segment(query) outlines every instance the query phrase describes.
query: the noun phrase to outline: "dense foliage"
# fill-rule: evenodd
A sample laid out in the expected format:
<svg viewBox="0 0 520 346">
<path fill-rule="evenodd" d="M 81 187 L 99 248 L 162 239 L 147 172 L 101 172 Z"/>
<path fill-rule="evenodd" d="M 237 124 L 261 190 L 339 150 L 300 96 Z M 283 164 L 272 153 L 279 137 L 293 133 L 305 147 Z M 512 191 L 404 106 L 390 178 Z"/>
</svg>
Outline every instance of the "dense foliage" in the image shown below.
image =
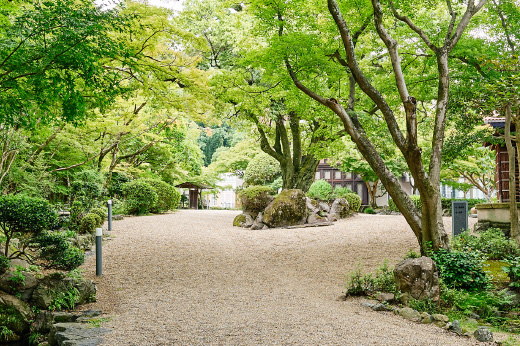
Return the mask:
<svg viewBox="0 0 520 346">
<path fill-rule="evenodd" d="M 483 255 L 486 259 L 493 260 L 502 260 L 513 259 L 520 255 L 520 249 L 514 240 L 507 238 L 502 230 L 494 228 L 490 228 L 475 235 L 467 232 L 463 233 L 454 238 L 452 242 L 452 249 L 460 251 L 473 252 L 477 252 Z"/>
<path fill-rule="evenodd" d="M 158 200 L 158 196 L 153 187 L 144 180 L 136 180 L 123 184 L 122 188 L 123 194 L 125 198 L 125 205 L 126 211 L 130 214 L 134 214 L 141 215 L 149 213 L 156 204 Z"/>
<path fill-rule="evenodd" d="M 41 257 L 49 261 L 52 266 L 58 269 L 68 270 L 72 270 L 84 263 L 85 255 L 83 251 L 71 245 L 70 241 L 66 232 L 43 232 L 34 240 L 39 243 L 41 252 Z"/>
<path fill-rule="evenodd" d="M 89 234 L 94 232 L 96 228 L 100 227 L 102 223 L 100 216 L 94 213 L 88 213 L 80 220 L 79 225 L 79 233 L 84 234 Z"/>
<path fill-rule="evenodd" d="M 249 185 L 263 185 L 272 182 L 280 172 L 280 163 L 270 156 L 264 153 L 259 153 L 248 164 L 243 177 L 244 181 Z"/>
<path fill-rule="evenodd" d="M 317 180 L 312 183 L 307 194 L 309 197 L 327 201 L 333 197 L 333 189 L 331 185 L 327 181 L 323 180 L 319 179 L 321 180 Z"/>
<path fill-rule="evenodd" d="M 345 197 L 347 200 L 348 201 L 350 210 L 354 211 L 355 212 L 359 211 L 359 210 L 361 206 L 361 197 L 358 195 L 354 193 L 347 193 Z"/>
<path fill-rule="evenodd" d="M 46 200 L 28 197 L 21 195 L 4 195 L 0 197 L 0 227 L 6 238 L 5 256 L 8 256 L 9 246 L 10 240 L 14 237 L 25 237 L 37 234 L 44 230 L 54 229 L 58 223 L 58 219 L 57 214 Z"/>
<path fill-rule="evenodd" d="M 483 269 L 483 265 L 481 257 L 476 252 L 458 251 L 450 251 L 443 249 L 439 249 L 439 250 L 431 254 L 431 258 L 436 262 L 439 272 L 439 274 L 446 286 L 452 288 L 472 290 L 477 290 L 486 288 L 489 282 Z"/>
<path fill-rule="evenodd" d="M 468 211 L 476 205 L 482 203 L 486 203 L 486 200 L 480 199 L 466 199 L 450 198 L 446 198 L 442 197 L 441 200 L 441 206 L 443 210 L 447 210 L 451 212 L 452 206 L 452 201 L 468 201 Z M 423 207 L 419 196 L 415 195 L 409 196 L 419 210 Z M 394 201 L 391 199 L 388 201 L 390 210 L 398 212 L 399 211 Z"/>
<path fill-rule="evenodd" d="M 254 214 L 264 211 L 267 206 L 273 199 L 272 195 L 271 197 L 272 190 L 269 186 L 250 186 L 240 191 L 239 193 L 240 201 L 241 199 L 242 209 L 246 212 L 251 212 Z"/>
<path fill-rule="evenodd" d="M 155 205 L 149 210 L 154 213 L 158 213 L 176 209 L 178 207 L 180 200 L 180 194 L 174 187 L 163 181 L 159 180 L 149 179 L 143 180 L 152 187 L 157 195 L 157 201 Z"/>
</svg>

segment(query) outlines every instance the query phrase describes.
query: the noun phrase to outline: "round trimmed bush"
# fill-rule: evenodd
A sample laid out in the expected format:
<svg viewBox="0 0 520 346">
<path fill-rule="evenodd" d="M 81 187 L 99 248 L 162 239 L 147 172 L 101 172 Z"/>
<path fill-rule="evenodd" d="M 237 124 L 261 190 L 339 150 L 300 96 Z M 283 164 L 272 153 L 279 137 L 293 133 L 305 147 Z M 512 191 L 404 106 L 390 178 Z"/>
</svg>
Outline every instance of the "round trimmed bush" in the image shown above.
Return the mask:
<svg viewBox="0 0 520 346">
<path fill-rule="evenodd" d="M 339 198 L 346 198 L 347 194 L 350 194 L 354 192 L 350 189 L 346 187 L 345 187 L 338 186 L 334 188 L 334 197 Z"/>
<path fill-rule="evenodd" d="M 261 185 L 272 182 L 277 176 L 281 173 L 280 164 L 276 159 L 267 154 L 262 152 L 256 155 L 248 164 L 244 174 L 244 181 L 249 185 Z"/>
<path fill-rule="evenodd" d="M 355 212 L 359 211 L 359 210 L 361 206 L 361 197 L 356 194 L 357 193 L 347 193 L 345 197 L 347 200 L 349 204 L 351 210 Z"/>
<path fill-rule="evenodd" d="M 321 179 L 313 182 L 310 187 L 308 193 L 307 192 L 308 197 L 314 198 L 322 200 L 327 201 L 331 199 L 333 190 L 331 185 L 326 181 Z"/>
<path fill-rule="evenodd" d="M 69 270 L 75 269 L 84 263 L 85 255 L 83 251 L 78 248 L 71 245 L 66 232 L 42 232 L 36 239 L 40 246 L 41 251 L 40 256 L 50 262 L 52 266 L 58 269 Z"/>
<path fill-rule="evenodd" d="M 151 212 L 155 213 L 164 212 L 170 210 L 176 209 L 178 207 L 180 200 L 180 193 L 172 186 L 165 182 L 160 180 L 150 179 L 146 179 L 145 182 L 152 186 L 158 197 L 157 202 L 151 209 Z"/>
<path fill-rule="evenodd" d="M 156 205 L 158 198 L 157 194 L 152 186 L 143 180 L 135 180 L 130 182 L 123 184 L 122 189 L 125 199 L 126 197 L 125 204 L 126 212 L 130 214 L 139 215 L 146 214 L 150 212 L 152 208 Z"/>
<path fill-rule="evenodd" d="M 57 228 L 59 222 L 57 213 L 52 208 L 50 204 L 44 199 L 29 197 L 22 195 L 4 195 L 0 197 L 0 228 L 6 237 L 5 248 L 8 251 L 11 238 L 27 235 L 36 235 L 45 230 Z M 6 257 L 9 254 L 5 253 Z"/>
<path fill-rule="evenodd" d="M 92 233 L 99 224 L 102 223 L 101 219 L 98 214 L 91 213 L 89 213 L 83 217 L 80 222 L 79 228 L 79 232 L 83 234 Z"/>
<path fill-rule="evenodd" d="M 101 227 L 107 217 L 107 211 L 102 208 L 92 208 L 89 213 L 93 213 L 99 216 L 100 218 L 100 222 L 97 226 L 97 227 Z"/>
<path fill-rule="evenodd" d="M 240 191 L 239 196 L 241 200 L 243 212 L 252 213 L 255 217 L 259 212 L 263 212 L 268 205 L 273 201 L 274 197 L 269 194 L 273 190 L 267 186 L 252 186 L 247 188 Z"/>
</svg>

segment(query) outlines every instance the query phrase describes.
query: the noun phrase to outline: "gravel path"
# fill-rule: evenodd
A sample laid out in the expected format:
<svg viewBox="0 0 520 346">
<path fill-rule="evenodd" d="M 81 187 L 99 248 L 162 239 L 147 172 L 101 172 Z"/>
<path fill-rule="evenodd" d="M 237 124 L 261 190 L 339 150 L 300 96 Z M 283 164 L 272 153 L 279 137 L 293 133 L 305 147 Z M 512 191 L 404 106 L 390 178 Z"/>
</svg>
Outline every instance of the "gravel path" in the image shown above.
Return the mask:
<svg viewBox="0 0 520 346">
<path fill-rule="evenodd" d="M 377 216 L 360 214 L 327 227 L 254 231 L 230 226 L 237 211 L 207 211 L 183 210 L 172 214 L 128 218 L 114 223 L 113 238 L 104 244 L 104 276 L 95 278 L 95 258 L 89 258 L 84 266 L 86 276 L 94 280 L 98 287 L 97 302 L 81 307 L 101 310 L 111 319 L 102 326 L 115 329 L 105 337 L 105 345 L 191 345 L 195 344 L 242 345 L 271 344 L 300 345 L 466 345 L 474 342 L 448 333 L 437 327 L 412 323 L 390 313 L 373 312 L 361 305 L 362 299 L 338 300 L 344 292 L 345 274 L 361 264 L 365 272 L 372 271 L 386 258 L 393 265 L 399 261 L 410 248 L 418 249 L 413 234 L 401 216 Z M 446 217 L 448 231 L 452 227 Z"/>
</svg>

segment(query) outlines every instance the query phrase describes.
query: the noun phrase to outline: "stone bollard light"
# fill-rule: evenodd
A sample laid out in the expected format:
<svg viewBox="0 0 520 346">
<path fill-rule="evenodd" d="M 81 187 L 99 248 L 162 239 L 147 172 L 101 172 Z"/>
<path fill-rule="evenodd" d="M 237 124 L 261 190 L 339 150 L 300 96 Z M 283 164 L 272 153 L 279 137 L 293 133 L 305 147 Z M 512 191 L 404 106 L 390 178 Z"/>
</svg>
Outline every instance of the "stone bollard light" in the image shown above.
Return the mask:
<svg viewBox="0 0 520 346">
<path fill-rule="evenodd" d="M 108 208 L 108 231 L 112 231 L 112 200 L 108 200 L 107 202 Z"/>
<path fill-rule="evenodd" d="M 96 228 L 96 275 L 101 277 L 102 273 L 102 228 Z"/>
</svg>

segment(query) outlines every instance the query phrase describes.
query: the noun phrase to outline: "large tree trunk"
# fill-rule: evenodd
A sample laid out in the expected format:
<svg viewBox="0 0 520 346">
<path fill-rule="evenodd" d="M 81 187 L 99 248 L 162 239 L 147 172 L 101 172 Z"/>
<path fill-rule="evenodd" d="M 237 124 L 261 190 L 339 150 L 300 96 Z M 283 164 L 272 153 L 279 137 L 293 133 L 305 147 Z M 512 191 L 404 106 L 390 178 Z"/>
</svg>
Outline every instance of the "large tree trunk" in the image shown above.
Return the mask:
<svg viewBox="0 0 520 346">
<path fill-rule="evenodd" d="M 517 165 L 515 149 L 512 143 L 511 134 L 510 135 L 512 113 L 510 103 L 506 107 L 505 134 L 505 141 L 508 155 L 509 167 L 509 194 L 510 212 L 511 230 L 510 237 L 520 244 L 520 229 L 518 215 L 518 210 L 516 196 L 517 185 L 516 180 L 516 163 Z M 520 145 L 517 140 L 516 146 L 518 152 L 518 146 Z"/>
<path fill-rule="evenodd" d="M 312 156 L 303 158 L 298 171 L 293 170 L 289 172 L 286 167 L 284 171 L 282 168 L 283 189 L 299 189 L 303 191 L 303 192 L 307 192 L 315 179 L 315 175 L 317 168 L 319 164 L 319 160 L 318 160 Z M 290 168 L 295 168 L 292 164 Z"/>
<path fill-rule="evenodd" d="M 369 198 L 369 203 L 370 207 L 374 209 L 378 207 L 376 202 L 379 179 L 374 182 L 373 181 L 371 186 L 369 181 L 365 182 L 366 187 L 367 187 Z"/>
</svg>

